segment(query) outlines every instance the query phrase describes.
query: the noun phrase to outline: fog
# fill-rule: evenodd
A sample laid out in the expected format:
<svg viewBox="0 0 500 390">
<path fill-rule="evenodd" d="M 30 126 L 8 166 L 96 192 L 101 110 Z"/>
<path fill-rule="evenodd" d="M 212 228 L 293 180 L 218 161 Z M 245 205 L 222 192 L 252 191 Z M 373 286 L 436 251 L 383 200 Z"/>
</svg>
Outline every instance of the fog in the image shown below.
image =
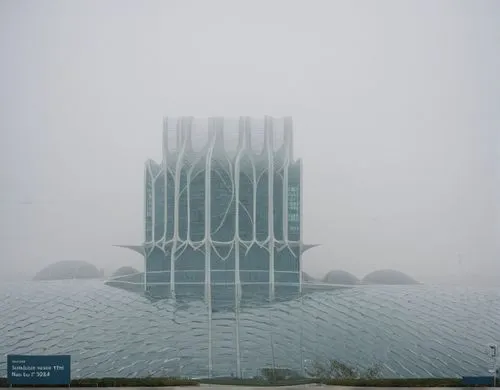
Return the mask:
<svg viewBox="0 0 500 390">
<path fill-rule="evenodd" d="M 28 279 L 43 266 L 59 260 L 86 260 L 109 272 L 125 264 L 143 268 L 143 261 L 138 254 L 111 246 L 115 244 L 137 244 L 143 240 L 143 163 L 148 158 L 161 159 L 162 116 L 294 116 L 295 154 L 304 161 L 304 242 L 323 244 L 303 255 L 304 270 L 318 277 L 332 269 L 344 269 L 361 277 L 375 269 L 394 268 L 428 283 L 500 283 L 500 110 L 500 2 L 477 0 L 284 1 L 279 0 L 225 1 L 147 1 L 103 0 L 45 1 L 3 0 L 0 4 L 0 280 Z"/>
</svg>

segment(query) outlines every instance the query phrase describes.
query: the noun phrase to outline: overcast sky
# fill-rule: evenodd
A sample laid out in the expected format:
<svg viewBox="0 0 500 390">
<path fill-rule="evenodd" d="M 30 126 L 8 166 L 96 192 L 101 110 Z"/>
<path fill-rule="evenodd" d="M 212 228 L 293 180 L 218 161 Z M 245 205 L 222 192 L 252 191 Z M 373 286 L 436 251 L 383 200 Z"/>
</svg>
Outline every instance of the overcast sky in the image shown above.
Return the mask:
<svg viewBox="0 0 500 390">
<path fill-rule="evenodd" d="M 396 268 L 424 281 L 455 280 L 476 273 L 481 280 L 500 274 L 500 108 L 500 0 L 333 1 L 329 0 L 174 1 L 78 0 L 44 1 L 0 0 L 0 268 L 2 278 L 30 276 L 45 265 L 58 260 L 87 260 L 110 271 L 124 264 L 143 268 L 141 256 L 110 245 L 140 243 L 143 237 L 143 162 L 148 158 L 161 159 L 162 116 L 292 115 L 295 123 L 295 154 L 304 159 L 304 241 L 323 245 L 304 255 L 304 269 L 317 277 L 332 269 L 345 269 L 360 276 L 379 268 Z"/>
</svg>

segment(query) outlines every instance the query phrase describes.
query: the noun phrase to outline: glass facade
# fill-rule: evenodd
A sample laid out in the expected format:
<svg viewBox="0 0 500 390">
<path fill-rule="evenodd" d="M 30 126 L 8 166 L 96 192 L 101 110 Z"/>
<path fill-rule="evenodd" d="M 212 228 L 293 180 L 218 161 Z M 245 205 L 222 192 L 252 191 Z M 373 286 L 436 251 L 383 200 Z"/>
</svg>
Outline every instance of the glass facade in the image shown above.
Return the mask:
<svg viewBox="0 0 500 390">
<path fill-rule="evenodd" d="M 148 159 L 145 168 L 145 241 L 143 245 L 145 258 L 145 291 L 153 298 L 202 298 L 216 306 L 224 305 L 237 306 L 243 302 L 266 302 L 297 297 L 301 291 L 301 161 L 293 159 L 292 118 L 277 118 L 266 117 L 259 119 L 241 117 L 236 120 L 217 118 L 197 120 L 191 117 L 164 119 L 163 160 L 160 164 Z"/>
</svg>

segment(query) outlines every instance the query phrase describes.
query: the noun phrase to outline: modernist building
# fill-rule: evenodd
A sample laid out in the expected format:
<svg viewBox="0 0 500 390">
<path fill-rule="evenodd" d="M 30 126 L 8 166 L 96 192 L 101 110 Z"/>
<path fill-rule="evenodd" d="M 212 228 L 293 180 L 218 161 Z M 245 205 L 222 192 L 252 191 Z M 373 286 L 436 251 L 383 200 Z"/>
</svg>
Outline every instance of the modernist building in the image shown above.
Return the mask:
<svg viewBox="0 0 500 390">
<path fill-rule="evenodd" d="M 302 244 L 302 229 L 301 222 L 302 200 L 301 192 L 302 162 L 293 155 L 292 118 L 274 118 L 265 116 L 262 120 L 242 116 L 238 119 L 211 118 L 203 120 L 186 117 L 176 119 L 166 118 L 163 125 L 163 158 L 161 164 L 148 159 L 145 165 L 145 213 L 144 224 L 145 236 L 143 246 L 127 246 L 143 253 L 145 260 L 144 288 L 152 297 L 203 297 L 209 301 L 228 302 L 254 300 L 265 301 L 295 296 L 301 293 L 301 254 L 306 247 Z"/>
</svg>

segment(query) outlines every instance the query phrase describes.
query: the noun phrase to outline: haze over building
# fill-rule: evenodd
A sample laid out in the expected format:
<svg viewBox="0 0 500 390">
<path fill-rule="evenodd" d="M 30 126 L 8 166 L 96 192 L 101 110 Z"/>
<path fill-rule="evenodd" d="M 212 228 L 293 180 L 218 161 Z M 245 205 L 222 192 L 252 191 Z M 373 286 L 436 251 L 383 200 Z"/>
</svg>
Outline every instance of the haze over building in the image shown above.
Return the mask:
<svg viewBox="0 0 500 390">
<path fill-rule="evenodd" d="M 153 297 L 210 297 L 215 301 L 270 300 L 301 293 L 301 253 L 309 247 L 303 245 L 301 223 L 302 200 L 301 191 L 302 160 L 294 158 L 292 121 L 291 117 L 277 118 L 266 116 L 259 119 L 244 117 L 233 119 L 214 117 L 206 119 L 195 119 L 191 117 L 165 118 L 163 128 L 163 160 L 160 164 L 148 159 L 145 165 L 144 243 L 140 246 L 127 246 L 145 255 L 145 291 Z"/>
</svg>

